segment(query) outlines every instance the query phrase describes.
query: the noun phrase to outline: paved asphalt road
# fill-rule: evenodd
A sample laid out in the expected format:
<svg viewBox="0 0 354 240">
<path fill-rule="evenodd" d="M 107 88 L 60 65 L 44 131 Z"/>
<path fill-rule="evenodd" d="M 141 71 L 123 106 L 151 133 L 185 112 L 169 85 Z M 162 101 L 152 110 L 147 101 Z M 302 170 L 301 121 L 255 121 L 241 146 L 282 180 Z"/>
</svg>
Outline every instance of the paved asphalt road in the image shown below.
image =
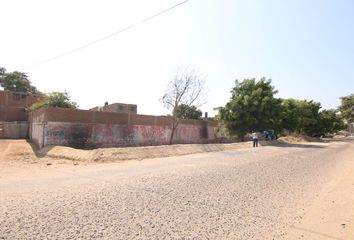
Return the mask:
<svg viewBox="0 0 354 240">
<path fill-rule="evenodd" d="M 330 179 L 335 175 L 333 169 L 339 169 L 344 158 L 345 151 L 353 150 L 353 143 L 338 143 L 328 145 L 296 145 L 292 147 L 260 147 L 256 149 L 245 149 L 185 156 L 120 163 L 62 167 L 48 166 L 49 174 L 35 174 L 13 180 L 0 180 L 0 239 L 279 239 L 286 238 L 285 234 L 289 226 L 299 220 L 306 208 Z"/>
</svg>

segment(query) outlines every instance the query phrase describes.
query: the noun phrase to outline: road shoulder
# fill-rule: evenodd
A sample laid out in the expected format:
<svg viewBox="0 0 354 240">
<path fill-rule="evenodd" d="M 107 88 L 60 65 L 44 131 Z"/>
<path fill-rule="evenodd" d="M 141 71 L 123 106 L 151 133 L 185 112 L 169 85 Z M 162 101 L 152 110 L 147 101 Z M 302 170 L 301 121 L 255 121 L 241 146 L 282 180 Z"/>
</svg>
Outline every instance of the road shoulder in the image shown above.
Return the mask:
<svg viewBox="0 0 354 240">
<path fill-rule="evenodd" d="M 337 177 L 327 184 L 320 194 L 313 203 L 303 217 L 300 223 L 296 224 L 289 229 L 286 239 L 316 240 L 321 239 L 347 239 L 349 240 L 354 239 L 354 153 L 350 148 L 343 154 L 338 157 L 345 157 L 345 161 L 340 171 L 336 175 Z"/>
</svg>

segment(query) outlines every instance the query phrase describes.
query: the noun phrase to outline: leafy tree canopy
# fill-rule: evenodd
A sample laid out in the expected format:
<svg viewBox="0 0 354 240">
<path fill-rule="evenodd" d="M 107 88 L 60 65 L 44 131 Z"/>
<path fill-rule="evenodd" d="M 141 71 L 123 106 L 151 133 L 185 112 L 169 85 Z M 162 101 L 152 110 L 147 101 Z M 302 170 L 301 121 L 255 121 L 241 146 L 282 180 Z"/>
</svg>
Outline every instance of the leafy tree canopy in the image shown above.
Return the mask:
<svg viewBox="0 0 354 240">
<path fill-rule="evenodd" d="M 300 112 L 299 107 L 299 100 L 293 99 L 282 99 L 282 104 L 281 102 L 282 110 L 281 114 L 282 126 L 283 128 L 291 132 L 294 132 L 300 128 L 299 123 L 299 116 Z"/>
<path fill-rule="evenodd" d="M 31 93 L 36 94 L 40 94 L 40 93 L 36 88 L 36 87 L 32 85 L 26 73 L 16 71 L 12 72 L 6 72 L 6 69 L 0 67 L 0 86 L 5 90 L 19 92 Z"/>
<path fill-rule="evenodd" d="M 65 91 L 66 92 L 53 92 L 45 95 L 42 101 L 34 104 L 31 106 L 31 110 L 37 110 L 41 108 L 46 106 L 51 107 L 72 108 L 78 108 L 78 104 L 70 100 L 70 98 L 69 94 Z"/>
<path fill-rule="evenodd" d="M 182 105 L 178 105 L 175 109 L 177 117 L 183 119 L 201 119 L 202 113 L 202 111 L 196 108 L 198 107 L 194 106 L 190 106 L 185 104 L 180 104 Z"/>
<path fill-rule="evenodd" d="M 321 104 L 313 101 L 301 100 L 290 99 L 286 99 L 282 101 L 282 127 L 290 131 L 291 132 L 295 132 L 310 135 L 314 135 L 316 133 L 320 117 L 320 112 Z"/>
<path fill-rule="evenodd" d="M 341 98 L 341 104 L 338 108 L 341 114 L 341 117 L 347 121 L 349 123 L 354 123 L 354 94 L 352 94 Z"/>
<path fill-rule="evenodd" d="M 287 99 L 280 99 L 273 97 L 277 92 L 271 84 L 271 80 L 267 80 L 263 78 L 257 82 L 255 79 L 246 79 L 241 82 L 236 81 L 235 86 L 231 92 L 231 98 L 225 107 L 219 108 L 218 118 L 231 135 L 237 135 L 242 141 L 244 134 L 254 131 L 261 131 L 267 129 L 273 129 L 277 131 L 285 130 L 311 136 L 321 136 L 327 133 L 332 133 L 345 128 L 344 124 L 336 110 L 321 110 L 321 104 L 317 102 L 305 100 Z M 353 94 L 349 96 L 342 98 L 342 108 L 341 113 L 345 115 L 347 119 L 352 119 Z"/>
<path fill-rule="evenodd" d="M 336 110 L 324 110 L 320 111 L 321 107 L 321 104 L 317 102 L 305 100 L 288 99 L 284 99 L 282 102 L 282 112 L 281 116 L 282 122 L 282 127 L 288 131 L 313 136 L 321 136 L 327 133 L 333 133 L 344 128 L 345 127 L 338 114 Z"/>
<path fill-rule="evenodd" d="M 265 129 L 280 129 L 281 100 L 274 97 L 277 92 L 271 84 L 271 79 L 262 78 L 257 83 L 256 79 L 246 79 L 241 82 L 235 80 L 235 86 L 231 92 L 231 98 L 225 107 L 221 107 L 219 110 L 219 118 L 228 130 L 231 135 L 237 135 L 242 141 L 245 134 L 252 131 L 261 131 Z"/>
<path fill-rule="evenodd" d="M 346 127 L 340 116 L 337 112 L 337 110 L 329 109 L 331 110 L 324 110 L 320 112 L 319 117 L 319 121 L 317 127 L 317 136 L 322 136 L 328 133 L 334 133 L 345 128 Z"/>
</svg>

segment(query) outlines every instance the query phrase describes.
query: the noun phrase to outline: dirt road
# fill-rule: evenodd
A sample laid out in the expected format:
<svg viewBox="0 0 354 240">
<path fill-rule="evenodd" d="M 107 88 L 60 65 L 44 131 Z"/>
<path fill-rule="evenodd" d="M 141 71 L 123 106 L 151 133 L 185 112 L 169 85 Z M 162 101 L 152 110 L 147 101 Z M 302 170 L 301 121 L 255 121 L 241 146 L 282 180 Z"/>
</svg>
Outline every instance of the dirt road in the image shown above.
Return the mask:
<svg viewBox="0 0 354 240">
<path fill-rule="evenodd" d="M 16 164 L 4 170 L 6 164 L 2 164 L 0 183 L 0 239 L 349 239 L 353 229 L 354 143 L 350 141 L 318 144 L 297 144 L 292 146 L 271 146 L 254 149 L 243 149 L 137 161 L 77 166 L 66 164 L 29 164 L 15 172 Z"/>
</svg>

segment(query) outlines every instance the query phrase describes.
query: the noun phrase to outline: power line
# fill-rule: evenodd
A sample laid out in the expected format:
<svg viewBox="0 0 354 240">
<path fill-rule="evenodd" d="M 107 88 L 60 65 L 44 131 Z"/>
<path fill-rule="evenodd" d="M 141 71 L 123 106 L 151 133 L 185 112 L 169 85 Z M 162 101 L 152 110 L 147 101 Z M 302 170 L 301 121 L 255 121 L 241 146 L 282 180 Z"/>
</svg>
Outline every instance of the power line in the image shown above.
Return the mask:
<svg viewBox="0 0 354 240">
<path fill-rule="evenodd" d="M 135 24 L 130 25 L 110 34 L 103 37 L 90 42 L 86 44 L 53 57 L 43 60 L 35 64 L 29 66 L 24 69 L 24 70 L 36 67 L 55 60 L 61 58 L 79 51 L 89 47 L 103 41 L 107 39 L 115 36 L 131 29 L 137 26 L 145 23 L 149 21 L 178 7 L 186 3 L 191 0 L 186 0 L 179 3 L 161 11 L 153 15 L 146 18 Z"/>
</svg>

